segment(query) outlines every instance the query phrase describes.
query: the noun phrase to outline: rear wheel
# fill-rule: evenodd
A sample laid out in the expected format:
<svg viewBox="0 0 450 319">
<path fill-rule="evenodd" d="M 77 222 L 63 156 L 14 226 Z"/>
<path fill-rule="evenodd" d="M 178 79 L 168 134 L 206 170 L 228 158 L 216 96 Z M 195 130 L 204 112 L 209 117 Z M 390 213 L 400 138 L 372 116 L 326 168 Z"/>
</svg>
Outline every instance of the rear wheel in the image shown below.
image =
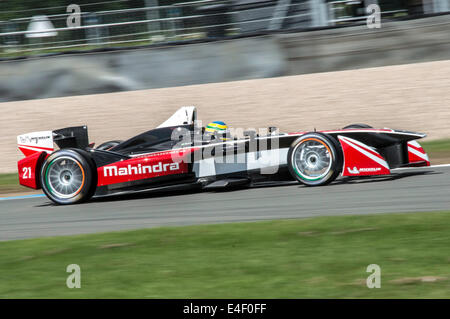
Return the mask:
<svg viewBox="0 0 450 319">
<path fill-rule="evenodd" d="M 342 168 L 342 152 L 339 143 L 333 137 L 320 133 L 307 133 L 295 141 L 291 146 L 288 153 L 288 167 L 291 174 L 296 180 L 308 186 L 316 186 L 325 185 L 336 179 Z"/>
<path fill-rule="evenodd" d="M 95 170 L 95 166 L 87 153 L 80 150 L 65 149 L 56 152 L 49 156 L 42 167 L 41 176 L 41 182 L 44 193 L 54 202 L 60 204 L 72 204 L 81 202 L 89 199 L 93 194 L 95 190 L 95 181 L 96 177 Z"/>
</svg>

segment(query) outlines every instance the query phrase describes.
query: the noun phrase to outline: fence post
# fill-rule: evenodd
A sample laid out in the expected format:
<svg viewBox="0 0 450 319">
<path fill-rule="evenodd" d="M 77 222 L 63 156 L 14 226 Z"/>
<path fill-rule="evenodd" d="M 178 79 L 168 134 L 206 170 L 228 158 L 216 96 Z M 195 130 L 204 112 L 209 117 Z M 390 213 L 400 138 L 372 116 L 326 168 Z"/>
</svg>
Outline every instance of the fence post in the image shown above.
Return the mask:
<svg viewBox="0 0 450 319">
<path fill-rule="evenodd" d="M 283 22 L 286 17 L 289 10 L 289 8 L 291 4 L 291 0 L 279 0 L 275 8 L 275 11 L 269 25 L 269 30 L 278 30 L 282 28 Z"/>
<path fill-rule="evenodd" d="M 159 21 L 151 22 L 151 20 L 148 24 L 149 37 L 151 41 L 152 39 L 152 34 L 156 34 L 155 33 L 151 31 L 160 31 L 161 29 L 161 25 Z M 146 13 L 146 19 L 149 20 L 159 19 L 160 18 L 159 9 L 148 10 L 147 8 Z M 145 3 L 146 7 L 157 7 L 159 6 L 158 1 L 159 0 L 145 0 Z"/>
<path fill-rule="evenodd" d="M 450 11 L 450 0 L 433 0 L 433 11 L 436 13 L 441 12 L 445 12 Z"/>
<path fill-rule="evenodd" d="M 311 25 L 312 27 L 316 27 L 327 26 L 328 24 L 327 6 L 324 2 L 323 0 L 309 0 L 311 15 Z"/>
</svg>

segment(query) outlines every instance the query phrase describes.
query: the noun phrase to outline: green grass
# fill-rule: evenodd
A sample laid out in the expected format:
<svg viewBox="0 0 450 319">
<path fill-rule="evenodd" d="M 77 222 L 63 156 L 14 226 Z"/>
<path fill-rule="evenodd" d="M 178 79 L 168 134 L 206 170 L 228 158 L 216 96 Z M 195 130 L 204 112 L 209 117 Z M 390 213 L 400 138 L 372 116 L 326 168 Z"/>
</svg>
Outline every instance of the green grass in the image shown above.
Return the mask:
<svg viewBox="0 0 450 319">
<path fill-rule="evenodd" d="M 420 143 L 427 151 L 435 153 L 438 152 L 442 152 L 449 151 L 450 153 L 450 139 L 440 139 L 442 140 L 438 140 L 421 142 Z"/>
<path fill-rule="evenodd" d="M 15 192 L 27 191 L 27 188 L 24 187 L 19 184 L 18 174 L 16 173 L 12 173 L 8 174 L 0 174 L 0 195 Z"/>
<path fill-rule="evenodd" d="M 426 151 L 428 154 L 432 163 L 449 163 L 450 161 L 450 139 L 442 139 L 440 140 L 421 142 L 420 143 Z"/>
<path fill-rule="evenodd" d="M 450 212 L 439 212 L 314 218 L 308 219 L 163 228 L 89 235 L 0 242 L 0 298 L 250 298 L 450 298 Z M 77 263 L 81 268 L 81 289 L 66 288 L 66 266 Z M 378 264 L 381 268 L 381 289 L 368 289 L 365 284 L 367 276 L 366 269 L 369 264 Z M 422 282 L 419 278 L 429 276 L 437 278 L 434 282 Z"/>
</svg>

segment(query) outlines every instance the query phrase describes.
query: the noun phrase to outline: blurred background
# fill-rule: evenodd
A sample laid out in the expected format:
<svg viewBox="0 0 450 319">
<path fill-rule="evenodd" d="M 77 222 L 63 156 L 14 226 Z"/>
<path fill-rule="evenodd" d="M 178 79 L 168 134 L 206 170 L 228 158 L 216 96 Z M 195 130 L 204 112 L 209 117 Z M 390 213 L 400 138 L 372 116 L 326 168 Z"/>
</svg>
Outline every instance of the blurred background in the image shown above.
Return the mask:
<svg viewBox="0 0 450 319">
<path fill-rule="evenodd" d="M 22 157 L 15 141 L 19 134 L 82 125 L 89 126 L 89 141 L 97 144 L 112 140 L 123 140 L 160 125 L 181 106 L 195 105 L 204 124 L 223 119 L 230 127 L 248 129 L 275 126 L 284 132 L 336 129 L 355 123 L 427 133 L 423 145 L 433 164 L 450 164 L 450 0 L 372 0 L 356 1 L 288 0 L 182 1 L 172 0 L 0 0 L 0 197 L 22 195 L 26 189 L 18 184 L 17 163 Z M 231 298 L 448 298 L 450 289 L 449 212 L 413 214 L 331 217 L 251 223 L 164 228 L 127 233 L 119 232 L 73 237 L 0 242 L 0 298 L 75 298 Z M 177 225 L 204 222 L 335 215 L 440 210 L 448 210 L 448 168 L 435 168 L 428 174 L 386 178 L 369 183 L 365 180 L 306 190 L 295 186 L 232 192 L 175 196 L 121 198 L 68 207 L 61 211 L 39 198 L 0 201 L 0 232 L 4 239 L 103 231 L 129 225 Z M 83 268 L 82 289 L 67 289 L 65 268 L 75 262 Z M 383 289 L 366 288 L 366 266 L 375 263 L 382 266 Z M 368 28 L 366 7 L 377 3 L 381 11 L 381 28 Z M 79 7 L 79 19 L 73 15 Z"/>
<path fill-rule="evenodd" d="M 418 18 L 426 14 L 444 13 L 450 11 L 450 2 L 446 0 L 367 0 L 360 1 L 294 0 L 265 1 L 261 0 L 209 1 L 148 0 L 78 1 L 57 0 L 35 1 L 19 1 L 3 0 L 0 15 L 1 22 L 2 56 L 27 55 L 37 52 L 62 52 L 76 48 L 92 49 L 96 47 L 115 47 L 126 44 L 131 46 L 173 42 L 186 40 L 212 38 L 223 38 L 244 35 L 248 36 L 260 32 L 280 30 L 312 29 L 317 27 L 348 26 L 366 22 L 366 7 L 371 4 L 379 4 L 384 20 L 392 20 Z M 67 17 L 75 11 L 65 12 L 70 4 L 79 5 L 81 27 L 74 29 L 66 25 Z M 38 32 L 47 29 L 47 32 Z"/>
<path fill-rule="evenodd" d="M 0 3 L 0 102 L 39 98 L 111 92 L 280 76 L 449 59 L 450 0 L 388 0 L 340 1 L 312 0 L 244 0 L 226 1 L 128 0 L 98 1 L 75 0 L 17 1 L 7 0 Z M 381 10 L 381 29 L 368 29 L 366 23 L 368 15 L 366 8 L 371 4 L 378 4 Z"/>
</svg>

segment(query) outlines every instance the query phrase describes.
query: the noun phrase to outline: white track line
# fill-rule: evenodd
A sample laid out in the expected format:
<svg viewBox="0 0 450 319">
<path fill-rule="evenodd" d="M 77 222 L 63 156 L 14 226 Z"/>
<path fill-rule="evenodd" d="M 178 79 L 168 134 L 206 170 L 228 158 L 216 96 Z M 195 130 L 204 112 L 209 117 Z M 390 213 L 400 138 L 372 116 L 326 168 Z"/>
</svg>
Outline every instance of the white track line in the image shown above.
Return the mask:
<svg viewBox="0 0 450 319">
<path fill-rule="evenodd" d="M 450 164 L 441 164 L 437 165 L 425 166 L 411 167 L 407 167 L 391 169 L 391 173 L 393 171 L 400 170 L 417 169 L 426 169 L 435 168 L 446 167 L 450 167 Z"/>
<path fill-rule="evenodd" d="M 9 200 L 27 199 L 34 198 L 44 197 L 46 195 L 42 194 L 35 194 L 31 195 L 27 195 L 17 196 L 4 197 L 0 197 L 0 201 Z"/>
</svg>

